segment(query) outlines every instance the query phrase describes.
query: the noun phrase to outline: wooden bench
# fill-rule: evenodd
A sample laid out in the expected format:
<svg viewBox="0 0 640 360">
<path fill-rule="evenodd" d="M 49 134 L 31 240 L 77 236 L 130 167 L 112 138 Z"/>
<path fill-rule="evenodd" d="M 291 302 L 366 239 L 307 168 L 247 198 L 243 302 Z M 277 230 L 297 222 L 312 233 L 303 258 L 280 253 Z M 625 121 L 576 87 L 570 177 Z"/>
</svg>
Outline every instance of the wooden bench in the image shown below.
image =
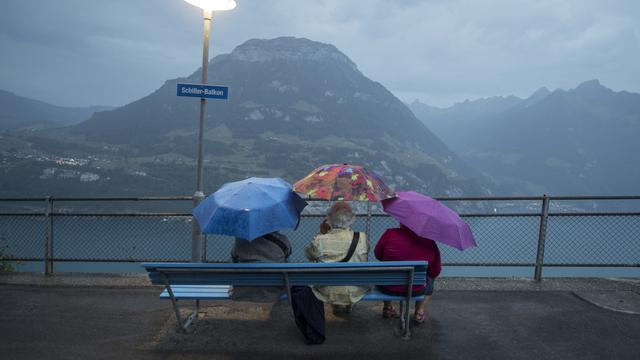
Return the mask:
<svg viewBox="0 0 640 360">
<path fill-rule="evenodd" d="M 269 286 L 284 287 L 289 299 L 291 286 L 329 285 L 339 286 L 348 285 L 363 285 L 373 287 L 362 299 L 362 301 L 400 301 L 401 323 L 405 339 L 410 336 L 410 301 L 422 300 L 424 296 L 411 296 L 412 284 L 424 284 L 426 280 L 427 261 L 402 261 L 396 262 L 327 263 L 142 263 L 148 272 L 153 285 L 162 285 L 166 287 L 159 297 L 166 299 L 171 299 L 180 331 L 185 331 L 195 319 L 199 310 L 200 300 L 228 300 L 230 286 Z M 396 296 L 384 294 L 376 289 L 374 285 L 405 285 L 408 291 L 406 296 Z M 195 300 L 195 309 L 186 321 L 182 321 L 178 306 L 178 300 Z"/>
</svg>

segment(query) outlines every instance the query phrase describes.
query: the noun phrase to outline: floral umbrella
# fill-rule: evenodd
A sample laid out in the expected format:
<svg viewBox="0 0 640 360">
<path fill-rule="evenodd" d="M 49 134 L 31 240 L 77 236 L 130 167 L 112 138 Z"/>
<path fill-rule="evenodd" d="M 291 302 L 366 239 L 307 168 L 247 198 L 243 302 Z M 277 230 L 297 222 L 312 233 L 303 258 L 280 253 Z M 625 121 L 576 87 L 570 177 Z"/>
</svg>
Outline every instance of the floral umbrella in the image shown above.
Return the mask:
<svg viewBox="0 0 640 360">
<path fill-rule="evenodd" d="M 375 172 L 366 169 L 360 166 L 345 164 L 333 164 L 321 166 L 312 171 L 309 175 L 298 181 L 293 186 L 293 190 L 306 195 L 311 198 L 318 198 L 328 200 L 361 201 L 381 201 L 381 200 L 394 197 L 395 193 L 387 186 Z"/>
</svg>

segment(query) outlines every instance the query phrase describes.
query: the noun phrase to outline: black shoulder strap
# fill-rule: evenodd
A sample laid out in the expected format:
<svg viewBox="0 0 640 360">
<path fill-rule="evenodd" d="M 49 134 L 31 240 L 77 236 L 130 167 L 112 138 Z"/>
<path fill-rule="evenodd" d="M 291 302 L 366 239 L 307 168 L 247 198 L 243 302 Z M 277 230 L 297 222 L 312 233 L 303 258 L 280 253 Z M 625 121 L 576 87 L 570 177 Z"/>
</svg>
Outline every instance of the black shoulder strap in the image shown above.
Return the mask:
<svg viewBox="0 0 640 360">
<path fill-rule="evenodd" d="M 285 258 L 289 258 L 291 254 L 291 248 L 287 247 L 279 238 L 271 234 L 268 234 L 264 235 L 264 238 L 270 241 L 280 247 L 283 252 L 285 256 Z"/>
<path fill-rule="evenodd" d="M 354 232 L 352 241 L 349 249 L 347 254 L 344 259 L 343 259 L 339 262 L 347 262 L 350 260 L 354 253 L 359 241 L 359 232 Z"/>
</svg>

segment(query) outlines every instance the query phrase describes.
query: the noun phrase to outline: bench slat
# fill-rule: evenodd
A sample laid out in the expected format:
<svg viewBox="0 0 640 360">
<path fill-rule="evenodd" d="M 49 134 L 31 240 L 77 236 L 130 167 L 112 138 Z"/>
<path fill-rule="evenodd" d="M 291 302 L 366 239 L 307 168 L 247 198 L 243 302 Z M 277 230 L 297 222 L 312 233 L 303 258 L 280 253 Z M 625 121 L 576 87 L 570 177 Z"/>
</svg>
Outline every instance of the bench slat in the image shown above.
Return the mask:
<svg viewBox="0 0 640 360">
<path fill-rule="evenodd" d="M 349 278 L 353 279 L 366 278 L 395 279 L 402 279 L 406 280 L 409 273 L 405 271 L 403 272 L 379 272 L 375 270 L 367 273 L 325 273 L 321 272 L 305 273 L 288 273 L 289 279 L 322 278 L 328 278 L 345 279 Z M 209 277 L 222 279 L 226 277 L 228 278 L 247 279 L 258 278 L 256 279 L 266 278 L 273 278 L 275 279 L 282 278 L 283 273 L 196 273 L 172 273 L 165 273 L 170 277 L 178 279 L 178 278 L 190 276 L 197 276 L 203 278 Z M 414 278 L 419 277 L 425 274 L 425 272 L 414 272 Z M 160 276 L 160 272 L 151 272 L 155 275 Z"/>
<path fill-rule="evenodd" d="M 200 286 L 190 285 L 172 285 L 171 288 L 176 299 L 180 300 L 185 299 L 228 299 L 230 286 L 228 285 L 204 285 Z M 166 287 L 160 295 L 160 298 L 165 299 L 171 298 L 170 297 Z"/>
<path fill-rule="evenodd" d="M 367 298 L 362 300 L 371 301 L 402 301 L 406 300 L 406 295 L 390 295 L 383 293 L 376 288 L 374 288 L 364 296 Z M 417 296 L 412 296 L 412 301 L 419 301 L 424 300 L 424 295 Z"/>
<path fill-rule="evenodd" d="M 229 299 L 229 292 L 230 286 L 216 286 L 206 285 L 202 286 L 184 285 L 173 285 L 171 287 L 175 297 L 178 300 L 194 300 L 198 299 L 203 300 L 222 300 Z M 406 300 L 405 296 L 396 295 L 396 296 L 382 293 L 376 288 L 372 288 L 362 299 L 362 301 L 401 301 Z M 165 299 L 170 298 L 168 291 L 166 289 L 160 294 L 160 298 Z M 424 300 L 424 295 L 412 297 L 412 300 Z M 284 294 L 283 299 L 286 299 L 286 294 Z"/>
<path fill-rule="evenodd" d="M 229 285 L 258 286 L 284 286 L 284 280 L 282 275 L 255 277 L 219 276 L 202 276 L 195 274 L 182 274 L 179 276 L 169 276 L 169 283 L 179 285 L 206 285 L 211 283 Z M 364 285 L 368 284 L 373 285 L 402 285 L 407 284 L 407 276 L 391 276 L 387 277 L 375 276 L 363 277 L 365 276 L 353 277 L 348 277 L 344 275 L 341 277 L 331 277 L 311 276 L 289 277 L 290 286 L 319 285 Z M 426 276 L 425 272 L 414 276 L 414 284 L 424 284 Z M 164 285 L 164 283 L 159 275 L 155 276 L 151 274 L 152 283 L 158 285 Z"/>
<path fill-rule="evenodd" d="M 179 291 L 182 292 L 191 292 L 196 293 L 194 292 L 211 293 L 218 292 L 222 293 L 224 292 L 228 292 L 230 285 L 225 285 L 218 288 L 201 288 L 197 286 L 192 285 L 188 286 L 177 285 L 173 285 L 171 289 L 175 292 Z"/>
<path fill-rule="evenodd" d="M 191 293 L 185 292 L 178 295 L 174 294 L 177 300 L 226 300 L 230 298 L 228 292 L 222 293 L 200 293 L 202 292 L 195 293 Z M 169 299 L 170 297 L 167 292 L 163 292 L 160 296 L 161 299 Z"/>
<path fill-rule="evenodd" d="M 371 270 L 366 272 L 346 273 L 326 273 L 322 272 L 300 273 L 288 273 L 290 285 L 358 285 L 365 284 L 388 285 L 399 285 L 406 284 L 408 279 L 408 273 L 404 271 L 388 272 Z M 213 284 L 219 284 L 252 286 L 281 286 L 285 283 L 282 273 L 259 272 L 253 273 L 235 273 L 231 272 L 217 273 L 213 272 L 201 273 L 196 272 L 174 273 L 165 273 L 171 284 L 194 284 L 198 285 Z M 161 274 L 157 272 L 150 272 L 149 276 L 153 284 L 164 284 Z M 413 280 L 415 284 L 425 283 L 426 272 L 414 272 Z"/>
<path fill-rule="evenodd" d="M 377 266 L 392 267 L 402 267 L 411 266 L 417 268 L 421 267 L 426 269 L 427 261 L 392 261 L 388 262 L 349 262 L 345 263 L 341 262 L 315 263 L 195 263 L 173 262 L 159 262 L 141 263 L 149 272 L 156 268 L 161 269 L 169 269 L 173 268 L 180 269 L 223 269 L 228 268 L 233 269 L 237 269 L 241 268 L 246 269 L 256 268 L 261 269 L 298 269 L 321 268 L 352 268 Z"/>
</svg>

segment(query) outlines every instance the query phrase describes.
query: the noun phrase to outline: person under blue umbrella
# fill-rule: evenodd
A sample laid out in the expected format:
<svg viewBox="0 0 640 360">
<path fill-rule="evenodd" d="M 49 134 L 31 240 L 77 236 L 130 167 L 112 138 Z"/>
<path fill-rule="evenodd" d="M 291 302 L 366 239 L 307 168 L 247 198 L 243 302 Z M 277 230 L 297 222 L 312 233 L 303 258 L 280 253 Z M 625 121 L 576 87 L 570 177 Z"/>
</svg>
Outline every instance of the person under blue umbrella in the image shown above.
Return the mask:
<svg viewBox="0 0 640 360">
<path fill-rule="evenodd" d="M 252 240 L 248 240 L 236 237 L 231 253 L 231 258 L 234 263 L 280 263 L 287 262 L 292 251 L 292 248 L 287 236 L 277 231 L 260 236 Z M 231 294 L 232 300 L 258 302 L 276 302 L 283 293 L 283 289 L 279 287 L 247 287 L 235 286 Z"/>
<path fill-rule="evenodd" d="M 293 192 L 290 184 L 279 178 L 252 178 L 224 184 L 221 188 L 209 196 L 192 211 L 203 233 L 226 235 L 236 237 L 231 253 L 232 261 L 238 263 L 248 263 L 252 262 L 271 263 L 287 262 L 292 250 L 291 244 L 288 239 L 280 230 L 297 228 L 301 212 L 307 204 L 303 199 Z M 280 288 L 235 287 L 231 294 L 231 299 L 257 302 L 276 302 L 284 290 Z"/>
<path fill-rule="evenodd" d="M 293 191 L 290 184 L 279 178 L 250 178 L 245 180 L 224 184 L 219 190 L 212 194 L 192 211 L 203 233 L 209 233 L 233 236 L 235 240 L 231 255 L 233 261 L 241 263 L 263 262 L 286 262 L 291 254 L 291 244 L 285 235 L 281 234 L 280 230 L 298 228 L 301 210 L 308 204 Z M 291 304 L 296 324 L 305 337 L 308 344 L 322 344 L 325 339 L 325 323 L 323 302 L 315 298 L 309 287 L 295 287 L 291 287 Z M 256 302 L 277 302 L 285 289 L 277 287 L 247 287 L 235 286 L 231 293 L 231 299 Z"/>
</svg>

